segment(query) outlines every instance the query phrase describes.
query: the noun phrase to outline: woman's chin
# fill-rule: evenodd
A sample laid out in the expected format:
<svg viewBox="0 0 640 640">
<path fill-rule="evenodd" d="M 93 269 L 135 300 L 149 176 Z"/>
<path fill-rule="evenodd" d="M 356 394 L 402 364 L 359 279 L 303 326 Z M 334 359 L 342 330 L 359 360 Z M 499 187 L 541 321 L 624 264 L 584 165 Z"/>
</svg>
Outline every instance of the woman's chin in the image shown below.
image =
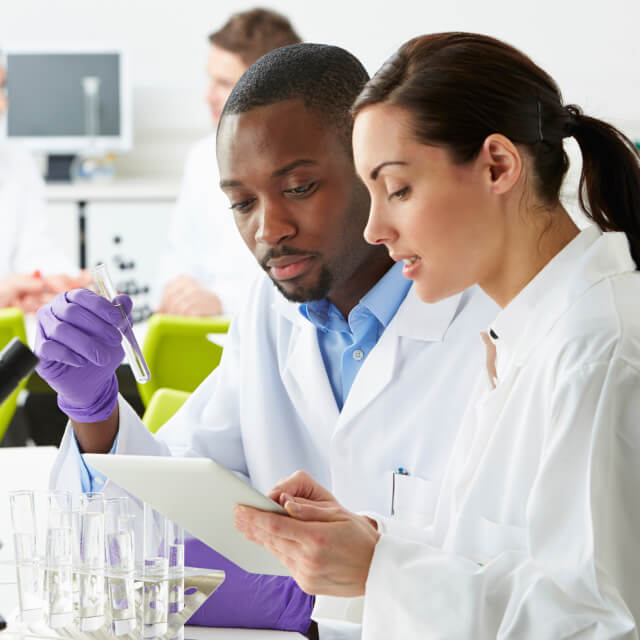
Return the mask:
<svg viewBox="0 0 640 640">
<path fill-rule="evenodd" d="M 467 287 L 438 286 L 432 281 L 428 281 L 426 282 L 421 279 L 414 282 L 414 286 L 418 297 L 422 302 L 426 303 L 433 304 L 464 291 Z"/>
</svg>

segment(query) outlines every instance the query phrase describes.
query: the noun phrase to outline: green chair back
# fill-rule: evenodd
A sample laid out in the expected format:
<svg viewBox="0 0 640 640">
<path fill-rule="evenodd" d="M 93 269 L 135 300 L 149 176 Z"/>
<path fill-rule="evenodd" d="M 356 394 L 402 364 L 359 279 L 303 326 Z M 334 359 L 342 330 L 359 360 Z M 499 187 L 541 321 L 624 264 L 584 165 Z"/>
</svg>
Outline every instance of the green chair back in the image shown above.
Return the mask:
<svg viewBox="0 0 640 640">
<path fill-rule="evenodd" d="M 9 341 L 17 336 L 23 343 L 27 344 L 23 313 L 21 310 L 16 308 L 5 308 L 0 310 L 0 350 L 4 348 Z M 20 384 L 16 390 L 0 405 L 0 441 L 1 441 L 17 408 L 17 399 L 19 391 L 25 387 L 26 383 L 26 378 Z"/>
<path fill-rule="evenodd" d="M 145 424 L 151 433 L 154 433 L 171 418 L 184 403 L 191 394 L 188 392 L 165 388 L 161 388 L 154 393 L 146 409 L 142 419 Z"/>
<path fill-rule="evenodd" d="M 219 363 L 222 353 L 222 347 L 210 341 L 206 335 L 212 333 L 227 333 L 230 321 L 225 318 L 196 318 L 159 314 L 155 314 L 150 318 L 143 346 L 143 353 L 150 370 L 151 378 L 147 384 L 138 384 L 138 388 L 143 404 L 147 407 L 154 393 L 161 388 L 167 388 L 190 392 L 194 391 Z"/>
</svg>

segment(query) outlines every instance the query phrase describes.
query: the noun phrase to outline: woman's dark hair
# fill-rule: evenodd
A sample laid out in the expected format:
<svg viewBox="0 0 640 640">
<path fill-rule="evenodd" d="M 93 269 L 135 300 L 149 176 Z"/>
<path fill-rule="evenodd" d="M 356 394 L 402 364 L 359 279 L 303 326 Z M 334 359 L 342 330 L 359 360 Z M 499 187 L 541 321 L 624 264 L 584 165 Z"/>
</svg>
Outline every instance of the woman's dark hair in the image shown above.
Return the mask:
<svg viewBox="0 0 640 640">
<path fill-rule="evenodd" d="M 604 231 L 625 231 L 635 263 L 640 268 L 640 154 L 631 141 L 612 126 L 600 120 L 586 116 L 574 105 L 564 106 L 559 88 L 551 77 L 520 51 L 492 37 L 469 33 L 452 32 L 421 36 L 406 43 L 390 58 L 364 87 L 352 109 L 354 116 L 367 106 L 383 102 L 406 109 L 410 114 L 416 139 L 422 143 L 448 148 L 455 163 L 469 162 L 478 154 L 487 136 L 497 132 L 526 148 L 532 160 L 535 191 L 545 204 L 554 206 L 559 200 L 560 187 L 569 165 L 562 143 L 564 137 L 573 136 L 580 146 L 583 162 L 579 193 L 580 208 Z"/>
</svg>

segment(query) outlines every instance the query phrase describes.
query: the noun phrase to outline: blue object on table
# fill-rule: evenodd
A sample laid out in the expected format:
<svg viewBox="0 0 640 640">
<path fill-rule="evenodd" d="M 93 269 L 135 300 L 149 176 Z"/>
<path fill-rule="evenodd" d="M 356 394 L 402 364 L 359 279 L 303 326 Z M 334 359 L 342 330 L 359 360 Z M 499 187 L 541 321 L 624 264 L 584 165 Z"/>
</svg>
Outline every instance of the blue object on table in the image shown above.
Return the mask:
<svg viewBox="0 0 640 640">
<path fill-rule="evenodd" d="M 226 575 L 224 582 L 191 617 L 187 624 L 211 627 L 233 627 L 295 631 L 305 634 L 311 625 L 311 614 L 314 604 L 314 597 L 303 592 L 291 577 L 253 574 L 246 572 L 199 540 L 193 538 L 185 540 L 185 565 L 197 567 L 224 570 Z"/>
</svg>

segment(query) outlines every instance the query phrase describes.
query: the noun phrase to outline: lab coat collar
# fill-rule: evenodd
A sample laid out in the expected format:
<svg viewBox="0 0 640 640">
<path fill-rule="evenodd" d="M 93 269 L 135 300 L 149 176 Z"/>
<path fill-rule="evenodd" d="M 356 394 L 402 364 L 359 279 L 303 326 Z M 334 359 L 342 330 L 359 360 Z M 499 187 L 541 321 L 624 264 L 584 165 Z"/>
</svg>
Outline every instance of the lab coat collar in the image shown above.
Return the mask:
<svg viewBox="0 0 640 640">
<path fill-rule="evenodd" d="M 63 486 L 68 488 L 72 488 L 76 491 L 81 492 L 82 486 L 80 468 L 78 464 L 64 464 L 60 465 L 54 465 L 51 471 L 49 481 L 49 487 Z M 59 446 L 59 457 L 64 460 L 69 454 L 69 449 L 75 446 L 75 437 L 70 421 L 66 428 L 61 442 Z"/>
<path fill-rule="evenodd" d="M 399 309 L 369 355 L 365 364 L 357 374 L 343 408 L 339 425 L 345 425 L 358 416 L 375 398 L 379 396 L 397 375 L 401 360 L 397 357 L 400 351 L 401 338 L 425 342 L 441 342 L 462 305 L 461 301 L 468 293 L 458 295 L 433 304 L 426 304 L 419 300 L 413 286 Z"/>
<path fill-rule="evenodd" d="M 272 304 L 272 308 L 280 315 L 289 320 L 293 324 L 297 326 L 305 326 L 309 324 L 309 321 L 303 317 L 299 310 L 299 303 L 292 302 L 287 300 L 276 287 L 272 284 L 275 289 L 275 298 Z"/>
<path fill-rule="evenodd" d="M 412 287 L 356 377 L 341 413 L 338 408 L 325 369 L 318 343 L 315 326 L 300 314 L 297 305 L 287 301 L 278 291 L 273 305 L 273 309 L 296 326 L 297 335 L 291 342 L 289 353 L 281 375 L 293 403 L 298 409 L 300 414 L 310 416 L 307 425 L 315 440 L 328 454 L 329 440 L 336 429 L 350 422 L 384 390 L 396 374 L 400 337 L 422 341 L 441 342 L 469 293 L 460 294 L 434 304 L 426 304 L 420 301 Z M 313 380 L 314 384 L 300 384 L 304 380 Z"/>
<path fill-rule="evenodd" d="M 500 313 L 490 327 L 490 336 L 496 347 L 497 354 L 496 363 L 498 384 L 513 366 L 522 366 L 563 314 L 587 289 L 607 277 L 635 270 L 636 266 L 630 254 L 627 237 L 621 232 L 602 232 L 597 226 L 590 226 L 582 231 L 548 263 Z"/>
<path fill-rule="evenodd" d="M 429 342 L 442 342 L 448 329 L 462 306 L 466 293 L 457 294 L 435 303 L 424 303 L 419 298 L 413 285 L 399 308 L 389 328 L 393 327 L 397 336 Z"/>
<path fill-rule="evenodd" d="M 441 301 L 431 304 L 422 302 L 418 297 L 414 287 L 412 285 L 405 298 L 387 327 L 387 331 L 392 329 L 395 335 L 417 340 L 435 342 L 441 342 L 461 306 L 465 294 L 458 294 Z M 312 324 L 299 311 L 299 304 L 287 301 L 278 290 L 273 307 L 279 314 L 291 321 L 294 325 L 303 327 Z"/>
</svg>

